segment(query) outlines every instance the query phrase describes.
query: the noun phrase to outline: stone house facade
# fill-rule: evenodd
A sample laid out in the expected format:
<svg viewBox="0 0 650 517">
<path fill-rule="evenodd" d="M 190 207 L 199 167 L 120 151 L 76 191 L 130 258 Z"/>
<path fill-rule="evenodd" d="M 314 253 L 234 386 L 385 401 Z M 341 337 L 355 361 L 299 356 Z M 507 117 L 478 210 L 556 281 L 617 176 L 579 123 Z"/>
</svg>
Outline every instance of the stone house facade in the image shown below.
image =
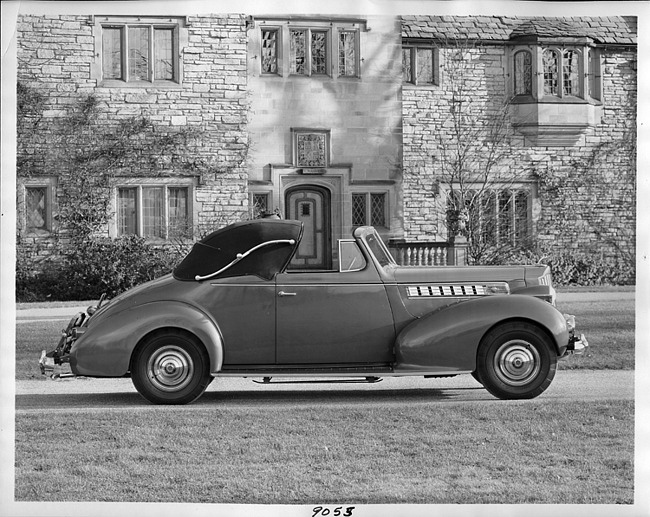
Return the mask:
<svg viewBox="0 0 650 517">
<path fill-rule="evenodd" d="M 423 82 L 414 76 L 402 86 L 403 122 L 403 178 L 405 234 L 406 240 L 432 240 L 432 234 L 447 239 L 446 198 L 450 183 L 466 182 L 471 189 L 489 175 L 488 185 L 481 193 L 486 202 L 481 217 L 492 221 L 491 231 L 504 238 L 535 243 L 540 254 L 553 252 L 588 253 L 609 261 L 634 255 L 636 147 L 636 18 L 587 18 L 442 17 L 410 16 L 401 18 L 404 54 L 427 56 L 435 69 Z M 454 168 L 455 160 L 465 160 L 464 169 Z M 464 154 L 454 153 L 458 145 Z"/>
<path fill-rule="evenodd" d="M 632 18 L 535 19 L 496 17 L 367 16 L 255 16 L 233 14 L 171 17 L 79 16 L 21 16 L 19 22 L 18 231 L 18 253 L 50 255 L 93 194 L 105 216 L 90 221 L 92 233 L 110 236 L 137 234 L 163 245 L 176 237 L 196 238 L 218 225 L 272 211 L 305 222 L 306 239 L 295 260 L 296 267 L 327 268 L 336 260 L 337 239 L 348 236 L 355 225 L 371 224 L 397 246 L 445 246 L 453 235 L 448 222 L 449 201 L 460 184 L 470 184 L 487 170 L 491 179 L 481 193 L 481 224 L 518 244 L 523 237 L 545 252 L 563 250 L 597 252 L 609 260 L 634 252 L 635 200 L 636 20 Z M 461 144 L 467 149 L 462 169 L 451 151 Z M 501 133 L 494 134 L 494 120 L 502 120 Z"/>
</svg>

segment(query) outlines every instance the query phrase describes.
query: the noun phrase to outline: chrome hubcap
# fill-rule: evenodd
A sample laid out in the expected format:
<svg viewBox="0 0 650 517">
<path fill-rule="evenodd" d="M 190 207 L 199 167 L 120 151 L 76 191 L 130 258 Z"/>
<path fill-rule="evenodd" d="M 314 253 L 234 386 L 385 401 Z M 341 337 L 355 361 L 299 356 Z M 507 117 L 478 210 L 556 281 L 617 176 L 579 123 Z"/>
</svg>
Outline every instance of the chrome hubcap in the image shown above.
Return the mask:
<svg viewBox="0 0 650 517">
<path fill-rule="evenodd" d="M 537 376 L 541 367 L 541 361 L 540 356 L 536 348 L 526 341 L 520 340 L 512 340 L 503 344 L 497 351 L 494 358 L 494 367 L 496 374 L 501 381 L 511 386 L 519 386 L 527 384 Z"/>
<path fill-rule="evenodd" d="M 183 349 L 174 345 L 169 345 L 160 348 L 150 358 L 147 365 L 150 380 L 154 386 L 160 390 L 169 392 L 181 390 L 189 384 L 193 376 L 194 368 L 193 362 L 189 354 Z"/>
</svg>

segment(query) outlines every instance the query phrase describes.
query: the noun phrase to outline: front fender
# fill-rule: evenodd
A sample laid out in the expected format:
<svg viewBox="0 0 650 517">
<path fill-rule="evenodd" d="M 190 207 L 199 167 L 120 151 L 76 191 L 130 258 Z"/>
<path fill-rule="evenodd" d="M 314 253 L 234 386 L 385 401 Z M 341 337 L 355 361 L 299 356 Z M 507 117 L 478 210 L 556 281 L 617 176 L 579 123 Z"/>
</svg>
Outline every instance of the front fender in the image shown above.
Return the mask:
<svg viewBox="0 0 650 517">
<path fill-rule="evenodd" d="M 132 353 L 142 338 L 154 330 L 173 327 L 183 329 L 195 335 L 204 345 L 209 355 L 211 372 L 220 371 L 223 361 L 223 340 L 216 323 L 206 314 L 195 307 L 182 302 L 160 301 L 134 306 L 99 319 L 96 323 L 90 320 L 88 327 L 72 346 L 70 353 L 70 363 L 73 372 L 78 375 L 109 377 L 124 376 L 128 371 Z"/>
<path fill-rule="evenodd" d="M 554 342 L 558 355 L 563 352 L 569 342 L 569 334 L 564 316 L 550 304 L 534 297 L 521 295 L 505 295 L 484 297 L 461 302 L 443 308 L 415 321 L 402 330 L 396 339 L 396 370 L 419 370 L 448 372 L 453 371 L 464 372 L 475 371 L 477 350 L 481 340 L 486 333 L 497 324 L 513 320 L 525 320 L 536 324 L 545 329 Z"/>
</svg>

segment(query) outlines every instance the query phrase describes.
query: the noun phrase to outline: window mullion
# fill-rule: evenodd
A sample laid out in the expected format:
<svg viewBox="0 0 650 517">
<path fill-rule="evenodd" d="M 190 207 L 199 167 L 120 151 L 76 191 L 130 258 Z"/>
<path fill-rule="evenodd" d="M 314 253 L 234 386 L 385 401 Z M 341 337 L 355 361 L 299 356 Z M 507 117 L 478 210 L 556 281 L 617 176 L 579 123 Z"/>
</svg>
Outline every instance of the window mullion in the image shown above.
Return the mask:
<svg viewBox="0 0 650 517">
<path fill-rule="evenodd" d="M 149 81 L 153 83 L 155 78 L 154 77 L 154 46 L 155 42 L 154 27 L 155 26 L 151 25 L 148 32 L 149 34 L 148 62 L 148 75 Z"/>
<path fill-rule="evenodd" d="M 411 68 L 412 81 L 414 85 L 418 85 L 418 56 L 417 47 L 411 47 L 411 64 L 412 70 Z"/>
<path fill-rule="evenodd" d="M 516 244 L 517 228 L 516 226 L 517 222 L 517 198 L 513 190 L 510 194 L 510 223 L 511 231 L 510 244 L 514 245 Z"/>
<path fill-rule="evenodd" d="M 310 28 L 305 31 L 306 35 L 305 50 L 305 56 L 306 76 L 312 76 L 312 53 L 313 49 L 312 46 L 312 32 Z"/>
<path fill-rule="evenodd" d="M 366 200 L 366 225 L 370 225 L 372 221 L 372 199 L 371 192 L 370 194 L 369 192 L 365 194 Z"/>
<path fill-rule="evenodd" d="M 128 35 L 129 31 L 129 26 L 125 24 L 122 31 L 122 43 L 123 55 L 121 56 L 122 76 L 124 78 L 125 82 L 129 82 L 130 79 L 129 74 L 129 39 Z"/>
<path fill-rule="evenodd" d="M 136 209 L 136 221 L 137 235 L 141 237 L 144 236 L 143 206 L 143 190 L 142 186 L 137 186 Z"/>
<path fill-rule="evenodd" d="M 557 54 L 558 58 L 557 75 L 557 92 L 561 99 L 565 98 L 564 97 L 565 80 L 564 73 L 564 49 L 559 47 Z"/>
<path fill-rule="evenodd" d="M 168 186 L 164 186 L 163 191 L 163 213 L 162 215 L 163 219 L 162 223 L 163 227 L 163 233 L 165 240 L 169 239 L 169 190 Z"/>
</svg>

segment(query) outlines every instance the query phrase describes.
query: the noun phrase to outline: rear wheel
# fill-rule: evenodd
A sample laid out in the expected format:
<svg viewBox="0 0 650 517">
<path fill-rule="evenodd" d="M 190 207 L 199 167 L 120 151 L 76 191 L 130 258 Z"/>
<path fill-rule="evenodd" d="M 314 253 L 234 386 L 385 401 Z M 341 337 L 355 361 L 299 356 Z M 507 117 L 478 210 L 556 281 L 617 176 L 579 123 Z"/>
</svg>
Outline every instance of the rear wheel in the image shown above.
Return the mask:
<svg viewBox="0 0 650 517">
<path fill-rule="evenodd" d="M 136 351 L 133 360 L 131 373 L 133 384 L 141 395 L 148 400 L 156 404 L 187 404 L 197 399 L 205 390 L 212 380 L 209 370 L 209 358 L 205 350 L 195 337 L 179 330 L 167 330 L 150 336 Z"/>
<path fill-rule="evenodd" d="M 557 355 L 550 339 L 542 330 L 531 324 L 519 322 L 500 325 L 489 332 L 482 341 L 479 347 L 477 359 L 477 377 L 487 390 L 495 396 L 502 399 L 528 399 L 536 397 L 546 390 L 554 378 L 557 364 Z"/>
</svg>

